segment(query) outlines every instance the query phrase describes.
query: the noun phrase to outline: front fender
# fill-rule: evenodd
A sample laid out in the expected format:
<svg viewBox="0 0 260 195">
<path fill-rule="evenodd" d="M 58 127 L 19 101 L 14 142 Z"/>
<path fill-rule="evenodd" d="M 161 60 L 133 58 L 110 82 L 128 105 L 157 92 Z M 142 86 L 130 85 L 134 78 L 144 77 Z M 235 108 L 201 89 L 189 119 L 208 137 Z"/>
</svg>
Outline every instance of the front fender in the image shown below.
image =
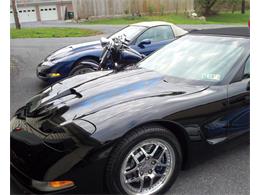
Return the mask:
<svg viewBox="0 0 260 195">
<path fill-rule="evenodd" d="M 75 53 L 71 55 L 58 60 L 54 66 L 51 69 L 52 72 L 58 72 L 65 76 L 68 76 L 70 72 L 74 67 L 75 63 L 79 61 L 81 59 L 86 58 L 95 59 L 99 59 L 99 55 L 100 56 L 102 51 L 98 49 L 94 50 L 88 50 Z M 90 65 L 96 69 L 98 69 L 98 66 L 94 63 Z"/>
<path fill-rule="evenodd" d="M 91 50 L 87 50 L 75 53 L 71 55 L 71 58 L 75 59 L 73 60 L 76 61 L 80 61 L 78 60 L 85 58 L 96 59 L 100 60 L 99 59 L 102 53 L 102 49 L 95 49 Z"/>
<path fill-rule="evenodd" d="M 115 105 L 91 114 L 84 117 L 91 122 L 96 125 L 96 132 L 91 136 L 95 139 L 102 143 L 104 143 L 112 141 L 122 137 L 124 135 L 129 131 L 139 126 L 149 123 L 168 120 L 166 117 L 172 114 L 172 110 L 176 110 L 170 106 L 172 102 L 166 101 L 167 97 L 162 98 L 161 102 L 165 102 L 162 104 L 158 104 L 158 97 L 156 98 L 149 98 L 136 100 L 135 102 L 128 102 Z M 186 132 L 184 132 L 186 138 L 189 139 L 188 133 L 184 127 L 176 121 L 175 125 Z"/>
</svg>

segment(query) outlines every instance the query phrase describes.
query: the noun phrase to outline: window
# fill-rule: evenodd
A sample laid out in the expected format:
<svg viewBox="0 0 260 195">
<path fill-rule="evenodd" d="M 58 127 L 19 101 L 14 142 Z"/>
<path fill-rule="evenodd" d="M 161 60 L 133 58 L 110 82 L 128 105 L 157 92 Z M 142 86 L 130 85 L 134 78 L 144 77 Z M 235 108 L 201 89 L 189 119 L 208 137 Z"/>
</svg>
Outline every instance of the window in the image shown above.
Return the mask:
<svg viewBox="0 0 260 195">
<path fill-rule="evenodd" d="M 53 8 L 53 10 L 56 10 L 56 8 Z"/>
<path fill-rule="evenodd" d="M 41 11 L 44 11 L 42 8 Z"/>
<path fill-rule="evenodd" d="M 32 10 L 32 12 L 35 12 L 35 10 Z"/>
<path fill-rule="evenodd" d="M 23 12 L 26 12 L 26 10 L 23 10 Z"/>
<path fill-rule="evenodd" d="M 27 10 L 27 12 L 30 12 L 32 10 Z"/>
<path fill-rule="evenodd" d="M 156 26 L 158 27 L 153 27 L 147 30 L 141 35 L 138 38 L 136 42 L 137 44 L 146 39 L 148 39 L 152 41 L 150 42 L 155 42 L 167 40 L 173 39 L 174 37 L 172 29 L 170 26 Z"/>
<path fill-rule="evenodd" d="M 145 30 L 145 27 L 139 26 L 126 26 L 128 27 L 124 28 L 121 30 L 112 35 L 113 36 L 107 37 L 112 39 L 124 36 L 130 41 L 131 41 L 138 35 Z"/>
<path fill-rule="evenodd" d="M 246 46 L 250 40 L 245 39 L 213 36 L 193 35 L 186 35 L 176 40 L 154 53 L 139 63 L 140 67 L 156 71 L 162 74 L 171 76 L 175 78 L 203 82 L 214 82 L 214 83 L 222 81 L 230 70 L 243 55 L 246 49 Z"/>
<path fill-rule="evenodd" d="M 246 78 L 250 78 L 250 56 L 247 60 L 245 65 L 243 78 L 245 79 Z"/>
<path fill-rule="evenodd" d="M 20 13 L 22 13 L 21 9 L 19 12 Z"/>
<path fill-rule="evenodd" d="M 13 13 L 11 10 L 10 13 Z"/>
<path fill-rule="evenodd" d="M 48 9 L 45 9 L 45 11 L 48 11 Z"/>
<path fill-rule="evenodd" d="M 50 11 L 53 9 L 49 8 Z"/>
</svg>

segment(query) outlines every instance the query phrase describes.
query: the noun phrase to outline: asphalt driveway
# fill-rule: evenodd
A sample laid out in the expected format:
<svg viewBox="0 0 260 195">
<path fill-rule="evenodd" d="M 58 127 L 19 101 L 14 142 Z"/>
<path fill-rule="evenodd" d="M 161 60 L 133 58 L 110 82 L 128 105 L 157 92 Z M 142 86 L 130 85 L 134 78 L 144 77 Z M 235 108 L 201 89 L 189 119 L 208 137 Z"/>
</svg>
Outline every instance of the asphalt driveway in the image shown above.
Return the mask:
<svg viewBox="0 0 260 195">
<path fill-rule="evenodd" d="M 169 191 L 169 194 L 185 194 L 189 195 L 212 194 L 232 194 L 237 195 L 242 194 L 244 195 L 249 194 L 249 180 L 250 174 L 249 151 L 249 143 L 245 143 L 234 148 L 223 151 L 215 157 L 203 162 L 197 166 L 185 171 L 181 172 L 179 177 L 176 182 Z M 99 35 L 99 36 L 84 38 L 69 38 L 47 39 L 21 39 L 11 40 L 11 102 L 11 115 L 33 95 L 44 88 L 46 84 L 36 78 L 36 65 L 49 53 L 59 48 L 70 44 L 79 43 L 86 41 L 96 40 L 105 35 Z M 22 193 L 15 185 L 11 184 L 11 194 Z M 120 27 L 114 28 L 113 31 L 117 30 Z M 105 32 L 107 33 L 113 30 L 111 29 Z"/>
</svg>

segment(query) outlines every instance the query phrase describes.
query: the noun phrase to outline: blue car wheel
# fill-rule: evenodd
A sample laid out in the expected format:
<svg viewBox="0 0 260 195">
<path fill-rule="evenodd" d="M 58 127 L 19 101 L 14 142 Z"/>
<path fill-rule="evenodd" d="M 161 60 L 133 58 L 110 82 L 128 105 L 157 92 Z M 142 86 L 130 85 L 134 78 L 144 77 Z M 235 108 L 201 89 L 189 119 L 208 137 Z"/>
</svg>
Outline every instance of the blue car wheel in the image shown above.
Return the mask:
<svg viewBox="0 0 260 195">
<path fill-rule="evenodd" d="M 95 60 L 87 59 L 83 59 L 78 62 L 77 63 L 77 64 L 71 71 L 69 75 L 72 76 L 76 75 L 83 74 L 91 72 L 96 71 L 98 66 L 99 66 L 97 62 Z"/>
</svg>

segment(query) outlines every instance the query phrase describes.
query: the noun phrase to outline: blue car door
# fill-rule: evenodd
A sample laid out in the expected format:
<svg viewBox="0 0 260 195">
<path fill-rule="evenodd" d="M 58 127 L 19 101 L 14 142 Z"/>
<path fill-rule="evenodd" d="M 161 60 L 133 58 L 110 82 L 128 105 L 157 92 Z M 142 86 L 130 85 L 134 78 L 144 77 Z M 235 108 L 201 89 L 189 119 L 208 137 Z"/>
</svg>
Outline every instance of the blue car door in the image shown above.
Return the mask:
<svg viewBox="0 0 260 195">
<path fill-rule="evenodd" d="M 175 39 L 173 38 L 175 37 L 171 26 L 167 25 L 162 25 L 160 26 L 150 27 L 145 31 L 138 37 L 136 39 L 130 47 L 136 50 L 140 53 L 145 55 L 149 55 L 155 51 L 166 45 Z"/>
<path fill-rule="evenodd" d="M 153 42 L 153 43 L 151 42 L 150 44 L 144 45 L 141 47 L 137 45 L 132 45 L 131 48 L 135 49 L 137 51 L 142 54 L 146 55 L 146 56 L 150 55 L 150 54 L 166 45 L 173 41 L 173 39 L 169 40 L 165 40 L 157 42 Z"/>
</svg>

